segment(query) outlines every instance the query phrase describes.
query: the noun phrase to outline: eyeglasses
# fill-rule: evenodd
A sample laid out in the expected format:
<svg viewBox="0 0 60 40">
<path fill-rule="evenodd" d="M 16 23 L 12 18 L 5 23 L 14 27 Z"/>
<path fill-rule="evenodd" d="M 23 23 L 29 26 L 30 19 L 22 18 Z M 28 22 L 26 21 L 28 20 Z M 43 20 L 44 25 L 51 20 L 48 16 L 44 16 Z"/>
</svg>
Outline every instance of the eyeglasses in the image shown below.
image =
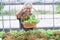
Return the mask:
<svg viewBox="0 0 60 40">
<path fill-rule="evenodd" d="M 32 9 L 30 8 L 25 8 L 28 9 Z"/>
</svg>

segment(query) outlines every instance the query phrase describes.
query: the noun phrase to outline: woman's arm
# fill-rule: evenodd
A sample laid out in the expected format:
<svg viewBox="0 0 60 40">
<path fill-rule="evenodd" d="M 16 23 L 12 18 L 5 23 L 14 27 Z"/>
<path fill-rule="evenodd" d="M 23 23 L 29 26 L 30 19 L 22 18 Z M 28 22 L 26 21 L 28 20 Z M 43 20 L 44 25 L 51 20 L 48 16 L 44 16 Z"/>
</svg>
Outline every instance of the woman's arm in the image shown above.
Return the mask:
<svg viewBox="0 0 60 40">
<path fill-rule="evenodd" d="M 20 10 L 16 13 L 16 17 L 19 18 L 22 13 L 23 10 L 24 9 Z"/>
</svg>

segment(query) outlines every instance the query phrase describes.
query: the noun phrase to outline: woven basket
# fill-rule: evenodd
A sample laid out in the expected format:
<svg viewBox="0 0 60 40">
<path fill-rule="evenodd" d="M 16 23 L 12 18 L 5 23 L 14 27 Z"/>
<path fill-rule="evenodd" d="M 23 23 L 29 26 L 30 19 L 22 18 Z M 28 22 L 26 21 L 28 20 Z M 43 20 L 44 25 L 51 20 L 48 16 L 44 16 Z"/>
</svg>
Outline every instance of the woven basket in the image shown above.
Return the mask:
<svg viewBox="0 0 60 40">
<path fill-rule="evenodd" d="M 26 28 L 35 28 L 36 27 L 36 23 L 29 24 L 27 23 L 22 23 L 25 29 Z"/>
</svg>

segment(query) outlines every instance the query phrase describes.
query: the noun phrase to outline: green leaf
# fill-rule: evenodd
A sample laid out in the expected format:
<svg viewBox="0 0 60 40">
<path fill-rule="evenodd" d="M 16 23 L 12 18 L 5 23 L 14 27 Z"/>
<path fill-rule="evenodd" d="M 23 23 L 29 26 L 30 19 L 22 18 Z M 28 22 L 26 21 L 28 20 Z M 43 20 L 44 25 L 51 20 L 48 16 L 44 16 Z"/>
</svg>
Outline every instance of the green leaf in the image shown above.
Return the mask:
<svg viewBox="0 0 60 40">
<path fill-rule="evenodd" d="M 23 29 L 19 31 L 18 34 L 24 34 L 25 31 Z"/>
<path fill-rule="evenodd" d="M 14 34 L 12 35 L 17 34 L 17 30 L 10 30 L 10 34 Z"/>
<path fill-rule="evenodd" d="M 60 38 L 55 39 L 58 40 L 60 40 Z"/>
<path fill-rule="evenodd" d="M 40 31 L 42 33 L 46 34 L 46 31 L 43 29 L 38 29 L 38 31 Z"/>
<path fill-rule="evenodd" d="M 48 31 L 47 29 L 47 33 L 49 36 L 53 36 L 53 31 L 49 29 Z"/>
<path fill-rule="evenodd" d="M 1 31 L 0 34 L 0 38 L 2 38 L 2 37 L 5 32 L 3 31 Z"/>
<path fill-rule="evenodd" d="M 34 15 L 32 15 L 29 17 L 31 18 L 23 22 L 27 23 L 31 23 L 29 24 L 34 23 L 39 23 L 40 20 L 36 19 Z"/>
</svg>

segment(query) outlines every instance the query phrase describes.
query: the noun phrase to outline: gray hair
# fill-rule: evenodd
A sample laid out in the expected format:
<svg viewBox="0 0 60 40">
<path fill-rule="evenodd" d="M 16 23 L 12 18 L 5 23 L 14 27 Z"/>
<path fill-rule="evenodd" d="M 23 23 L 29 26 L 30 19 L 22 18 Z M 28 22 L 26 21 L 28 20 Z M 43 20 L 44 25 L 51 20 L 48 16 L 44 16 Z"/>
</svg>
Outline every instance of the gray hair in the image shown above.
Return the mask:
<svg viewBox="0 0 60 40">
<path fill-rule="evenodd" d="M 28 4 L 31 5 L 32 8 L 32 3 L 28 2 L 26 2 L 25 1 L 24 6 Z"/>
</svg>

